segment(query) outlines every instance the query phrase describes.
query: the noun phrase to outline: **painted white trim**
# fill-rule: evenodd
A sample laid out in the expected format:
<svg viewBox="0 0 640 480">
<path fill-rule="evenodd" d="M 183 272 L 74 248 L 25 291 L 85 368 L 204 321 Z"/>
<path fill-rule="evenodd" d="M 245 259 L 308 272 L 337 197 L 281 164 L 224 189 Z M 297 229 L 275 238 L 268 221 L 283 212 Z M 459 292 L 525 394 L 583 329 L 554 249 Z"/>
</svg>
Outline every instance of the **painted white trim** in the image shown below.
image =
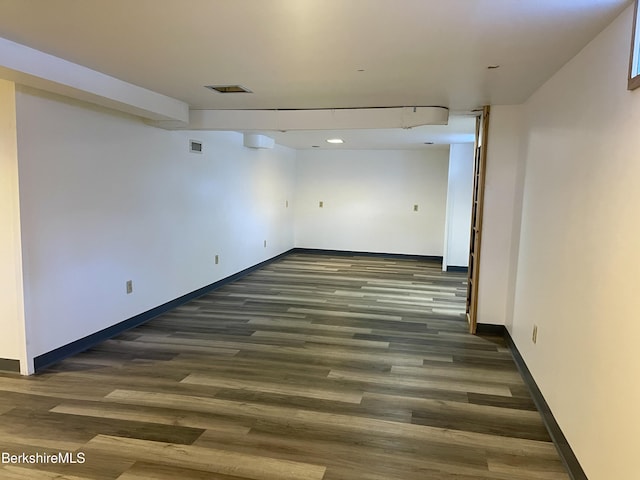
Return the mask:
<svg viewBox="0 0 640 480">
<path fill-rule="evenodd" d="M 74 98 L 152 120 L 168 120 L 186 125 L 189 119 L 188 105 L 181 101 L 129 83 L 82 66 L 8 40 L 0 38 L 0 77 L 28 86 Z"/>
<path fill-rule="evenodd" d="M 270 130 L 275 131 L 306 130 L 374 129 L 389 128 L 408 128 L 424 125 L 447 125 L 449 113 L 445 107 L 392 107 L 388 108 L 305 109 L 301 110 L 192 110 L 190 114 L 190 122 L 187 128 L 191 130 L 229 130 L 252 131 Z M 159 121 L 156 126 L 170 129 L 175 128 L 174 124 Z"/>
</svg>

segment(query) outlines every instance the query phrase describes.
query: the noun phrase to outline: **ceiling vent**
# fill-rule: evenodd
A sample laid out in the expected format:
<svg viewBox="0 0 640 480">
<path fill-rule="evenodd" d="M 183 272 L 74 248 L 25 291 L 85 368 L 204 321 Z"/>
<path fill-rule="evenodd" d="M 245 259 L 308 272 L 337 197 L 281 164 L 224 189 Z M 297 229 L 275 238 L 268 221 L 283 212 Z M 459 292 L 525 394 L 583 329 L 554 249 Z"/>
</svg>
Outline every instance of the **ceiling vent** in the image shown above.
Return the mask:
<svg viewBox="0 0 640 480">
<path fill-rule="evenodd" d="M 253 93 L 252 91 L 240 85 L 209 85 L 204 87 L 219 93 Z"/>
</svg>

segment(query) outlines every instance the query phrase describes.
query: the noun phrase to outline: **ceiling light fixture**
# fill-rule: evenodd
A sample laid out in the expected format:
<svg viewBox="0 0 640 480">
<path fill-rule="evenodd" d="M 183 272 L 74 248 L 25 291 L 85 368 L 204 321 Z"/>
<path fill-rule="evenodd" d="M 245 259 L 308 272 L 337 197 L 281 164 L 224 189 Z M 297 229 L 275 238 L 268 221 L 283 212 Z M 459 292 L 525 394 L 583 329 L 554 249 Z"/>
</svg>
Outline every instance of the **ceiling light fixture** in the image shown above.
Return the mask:
<svg viewBox="0 0 640 480">
<path fill-rule="evenodd" d="M 343 144 L 344 142 L 342 139 L 338 138 L 330 138 L 332 139 L 327 139 L 326 141 L 331 144 Z"/>
</svg>

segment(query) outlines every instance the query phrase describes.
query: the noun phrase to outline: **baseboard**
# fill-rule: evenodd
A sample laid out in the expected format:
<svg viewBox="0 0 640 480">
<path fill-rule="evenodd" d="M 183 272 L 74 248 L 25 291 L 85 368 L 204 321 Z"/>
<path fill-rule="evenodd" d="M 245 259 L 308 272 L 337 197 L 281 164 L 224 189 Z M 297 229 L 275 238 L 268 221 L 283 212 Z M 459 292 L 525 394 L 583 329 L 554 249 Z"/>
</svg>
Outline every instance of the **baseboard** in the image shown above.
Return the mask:
<svg viewBox="0 0 640 480">
<path fill-rule="evenodd" d="M 522 377 L 530 392 L 534 402 L 552 439 L 561 459 L 567 470 L 572 480 L 588 480 L 588 479 L 577 459 L 561 429 L 554 417 L 549 406 L 529 370 L 525 362 L 508 331 L 504 325 L 477 324 L 477 333 L 485 335 L 499 335 L 504 337 L 505 341 L 511 352 L 517 367 Z"/>
<path fill-rule="evenodd" d="M 505 327 L 505 340 L 512 353 L 516 364 L 522 376 L 532 395 L 535 404 L 542 416 L 545 425 L 572 480 L 588 480 L 586 475 L 563 433 L 542 393 L 536 383 L 507 329 Z"/>
<path fill-rule="evenodd" d="M 504 337 L 507 331 L 504 325 L 484 324 L 480 323 L 476 325 L 476 333 L 479 335 L 487 335 Z"/>
<path fill-rule="evenodd" d="M 34 358 L 34 368 L 37 373 L 66 358 L 93 347 L 130 329 L 145 323 L 154 318 L 175 308 L 225 285 L 235 281 L 256 270 L 289 254 L 292 250 L 283 253 L 245 269 L 239 272 L 170 301 L 152 309 L 82 338 L 43 354 Z"/>
<path fill-rule="evenodd" d="M 19 360 L 9 359 L 0 358 L 0 371 L 3 371 L 15 373 L 19 373 L 20 371 L 20 362 Z"/>
<path fill-rule="evenodd" d="M 446 267 L 446 271 L 448 272 L 461 273 L 468 273 L 468 267 L 463 266 L 447 265 Z"/>
<path fill-rule="evenodd" d="M 303 248 L 297 247 L 291 250 L 291 253 L 301 253 L 316 254 L 338 256 L 364 256 L 384 258 L 406 259 L 415 260 L 421 260 L 435 262 L 442 264 L 443 258 L 442 256 L 432 256 L 408 254 L 386 253 L 376 252 L 356 251 L 338 250 Z"/>
</svg>

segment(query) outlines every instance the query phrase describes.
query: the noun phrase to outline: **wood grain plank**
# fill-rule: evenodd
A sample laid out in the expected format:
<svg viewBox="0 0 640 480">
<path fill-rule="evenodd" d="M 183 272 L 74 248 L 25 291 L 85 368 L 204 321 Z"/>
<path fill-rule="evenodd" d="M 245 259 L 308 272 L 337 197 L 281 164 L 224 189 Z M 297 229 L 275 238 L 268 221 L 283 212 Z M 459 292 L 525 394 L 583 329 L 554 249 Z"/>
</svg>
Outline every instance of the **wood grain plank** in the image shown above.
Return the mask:
<svg viewBox="0 0 640 480">
<path fill-rule="evenodd" d="M 248 480 L 248 477 L 242 477 L 235 475 L 227 475 L 219 473 L 192 469 L 181 466 L 162 465 L 155 463 L 145 462 L 139 461 L 117 478 L 117 480 Z"/>
<path fill-rule="evenodd" d="M 284 395 L 296 396 L 359 404 L 362 399 L 362 393 L 354 390 L 346 389 L 340 391 L 328 388 L 316 388 L 305 386 L 299 386 L 280 382 L 276 383 L 262 382 L 246 380 L 224 379 L 202 374 L 191 374 L 181 381 L 181 383 L 213 386 L 220 388 L 246 390 L 269 393 L 278 393 Z"/>
<path fill-rule="evenodd" d="M 276 459 L 255 455 L 250 455 L 202 447 L 181 445 L 102 435 L 98 435 L 87 443 L 86 447 L 88 453 L 92 452 L 117 453 L 121 457 L 152 461 L 156 463 L 231 475 L 257 480 L 321 480 L 325 472 L 325 467 L 311 464 Z"/>
<path fill-rule="evenodd" d="M 91 477 L 73 475 L 69 474 L 61 474 L 57 472 L 52 472 L 44 470 L 40 470 L 33 468 L 27 468 L 19 466 L 5 465 L 0 468 L 0 477 L 4 480 L 92 480 Z"/>
<path fill-rule="evenodd" d="M 511 392 L 508 387 L 502 385 L 486 383 L 457 380 L 458 379 L 427 379 L 407 377 L 376 375 L 368 373 L 364 373 L 342 370 L 332 370 L 329 375 L 329 378 L 345 380 L 359 383 L 394 386 L 436 389 L 461 392 L 469 392 L 510 397 L 512 396 Z"/>
<path fill-rule="evenodd" d="M 51 409 L 51 412 L 65 414 L 122 420 L 127 420 L 133 422 L 156 423 L 157 424 L 188 427 L 205 430 L 221 431 L 245 434 L 249 432 L 250 428 L 244 425 L 223 420 L 213 416 L 200 414 L 173 409 L 163 409 L 157 408 L 151 409 L 145 406 L 113 404 L 103 402 L 83 403 L 73 403 L 65 402 Z"/>
</svg>

